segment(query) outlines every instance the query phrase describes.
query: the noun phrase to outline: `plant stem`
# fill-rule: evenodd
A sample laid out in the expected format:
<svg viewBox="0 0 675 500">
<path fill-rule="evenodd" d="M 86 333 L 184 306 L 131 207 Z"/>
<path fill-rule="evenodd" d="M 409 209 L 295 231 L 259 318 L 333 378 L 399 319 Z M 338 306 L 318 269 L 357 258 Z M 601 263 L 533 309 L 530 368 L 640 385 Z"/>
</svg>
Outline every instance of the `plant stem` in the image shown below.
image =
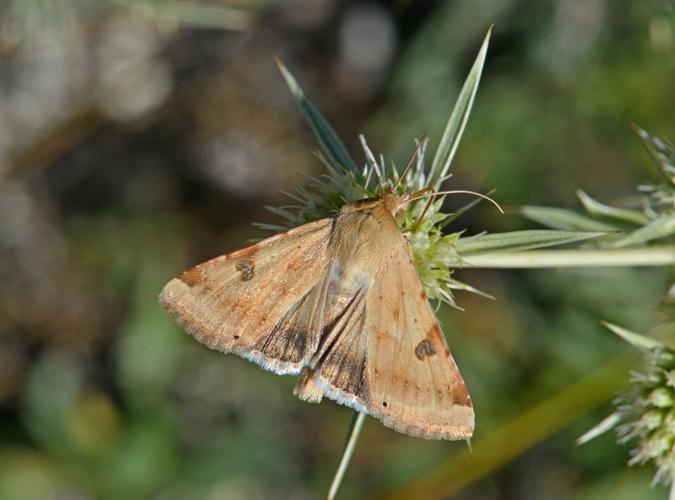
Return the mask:
<svg viewBox="0 0 675 500">
<path fill-rule="evenodd" d="M 669 500 L 675 500 L 675 478 L 674 476 L 671 482 L 671 486 L 669 494 Z"/>
<path fill-rule="evenodd" d="M 327 500 L 333 500 L 335 497 L 340 486 L 357 442 L 365 419 L 366 414 L 354 411 L 346 434 L 344 447 L 339 465 L 331 485 L 327 496 Z"/>
<path fill-rule="evenodd" d="M 486 268 L 546 268 L 569 267 L 601 267 L 624 266 L 659 266 L 675 264 L 675 246 L 663 246 L 634 249 L 561 250 L 510 252 L 499 252 L 473 255 L 462 257 L 465 267 Z"/>
</svg>

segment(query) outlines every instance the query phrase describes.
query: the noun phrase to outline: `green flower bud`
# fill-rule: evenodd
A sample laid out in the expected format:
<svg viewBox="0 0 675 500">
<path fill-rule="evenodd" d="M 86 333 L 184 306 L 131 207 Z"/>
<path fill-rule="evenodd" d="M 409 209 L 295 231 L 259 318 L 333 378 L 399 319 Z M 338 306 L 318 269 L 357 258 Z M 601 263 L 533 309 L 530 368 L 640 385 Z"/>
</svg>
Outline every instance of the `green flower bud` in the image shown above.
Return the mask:
<svg viewBox="0 0 675 500">
<path fill-rule="evenodd" d="M 647 459 L 658 459 L 671 450 L 671 440 L 669 434 L 664 431 L 657 431 L 643 443 L 642 448 Z"/>
<path fill-rule="evenodd" d="M 661 427 L 672 436 L 675 437 L 675 410 L 671 409 L 665 416 L 663 420 Z"/>
<path fill-rule="evenodd" d="M 675 388 L 675 369 L 670 369 L 672 370 L 667 371 L 665 377 L 667 385 L 671 387 Z"/>
<path fill-rule="evenodd" d="M 669 388 L 665 387 L 657 387 L 650 393 L 648 397 L 649 403 L 659 408 L 668 408 L 673 406 L 673 396 L 672 392 Z"/>
<path fill-rule="evenodd" d="M 645 432 L 649 432 L 657 429 L 663 424 L 664 420 L 662 412 L 658 410 L 649 410 L 640 417 L 638 425 L 639 425 L 641 431 Z M 669 418 L 672 412 L 668 414 L 667 420 Z"/>
</svg>

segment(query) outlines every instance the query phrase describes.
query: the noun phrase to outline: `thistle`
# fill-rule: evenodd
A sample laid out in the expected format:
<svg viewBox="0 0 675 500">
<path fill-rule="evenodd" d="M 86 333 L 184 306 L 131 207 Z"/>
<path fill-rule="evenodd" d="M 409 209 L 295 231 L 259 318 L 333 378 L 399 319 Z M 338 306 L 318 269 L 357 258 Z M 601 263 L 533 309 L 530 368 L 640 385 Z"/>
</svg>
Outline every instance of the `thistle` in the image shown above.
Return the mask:
<svg viewBox="0 0 675 500">
<path fill-rule="evenodd" d="M 279 60 L 277 63 L 296 101 L 321 145 L 322 151 L 315 154 L 325 167 L 325 173 L 317 177 L 306 176 L 307 186 L 297 186 L 290 192 L 285 193 L 293 202 L 287 205 L 267 208 L 283 219 L 279 225 L 258 224 L 262 229 L 280 231 L 322 218 L 335 216 L 343 205 L 365 198 L 379 196 L 389 190 L 396 194 L 411 193 L 425 188 L 440 191 L 443 183 L 451 177 L 449 170 L 469 116 L 478 87 L 487 52 L 490 35 L 489 30 L 463 86 L 432 160 L 427 162 L 428 138 L 417 139 L 410 145 L 415 147 L 413 162 L 408 169 L 386 162 L 382 154 L 374 155 L 363 135 L 359 136 L 365 160 L 363 166 L 359 167 L 333 129 L 307 97 L 288 69 Z M 508 250 L 517 252 L 556 245 L 574 243 L 606 234 L 598 231 L 552 231 L 546 230 L 520 231 L 490 235 L 483 233 L 465 238 L 463 230 L 447 232 L 447 226 L 487 196 L 476 193 L 479 197 L 451 214 L 442 211 L 444 196 L 442 192 L 429 205 L 425 200 L 409 203 L 398 215 L 398 221 L 402 231 L 409 232 L 418 273 L 429 298 L 459 308 L 453 294 L 453 290 L 464 290 L 490 297 L 471 285 L 458 281 L 453 275 L 454 269 L 473 265 L 469 258 L 477 256 L 490 257 L 493 253 Z"/>
<path fill-rule="evenodd" d="M 366 162 L 362 170 L 356 174 L 331 163 L 319 152 L 317 156 L 325 166 L 326 174 L 320 177 L 307 177 L 309 187 L 297 186 L 293 192 L 286 193 L 296 204 L 279 207 L 267 207 L 283 219 L 284 225 L 257 225 L 274 231 L 283 230 L 326 217 L 335 216 L 342 206 L 364 198 L 378 197 L 389 191 L 399 195 L 420 191 L 429 185 L 429 172 L 426 164 L 427 138 L 415 139 L 416 149 L 409 168 L 405 172 L 394 163 L 387 164 L 381 153 L 378 161 L 368 145 L 364 135 L 359 135 Z M 473 287 L 452 277 L 453 269 L 461 260 L 455 245 L 462 232 L 444 234 L 442 229 L 464 212 L 478 203 L 482 198 L 475 199 L 454 214 L 444 213 L 442 209 L 443 199 L 443 194 L 428 205 L 424 199 L 407 204 L 397 216 L 402 231 L 409 234 L 419 274 L 429 298 L 457 307 L 452 291 L 458 289 L 486 295 Z M 439 184 L 450 177 L 441 178 Z"/>
<path fill-rule="evenodd" d="M 633 373 L 630 382 L 630 389 L 615 399 L 616 411 L 606 419 L 578 439 L 577 443 L 582 444 L 615 427 L 619 444 L 638 442 L 630 453 L 629 465 L 653 465 L 656 470 L 652 484 L 675 484 L 675 351 L 659 341 L 627 330 L 612 324 L 604 323 L 610 330 L 643 352 L 645 360 L 645 370 L 641 373 Z M 675 488 L 671 492 L 671 499 L 675 494 Z"/>
</svg>

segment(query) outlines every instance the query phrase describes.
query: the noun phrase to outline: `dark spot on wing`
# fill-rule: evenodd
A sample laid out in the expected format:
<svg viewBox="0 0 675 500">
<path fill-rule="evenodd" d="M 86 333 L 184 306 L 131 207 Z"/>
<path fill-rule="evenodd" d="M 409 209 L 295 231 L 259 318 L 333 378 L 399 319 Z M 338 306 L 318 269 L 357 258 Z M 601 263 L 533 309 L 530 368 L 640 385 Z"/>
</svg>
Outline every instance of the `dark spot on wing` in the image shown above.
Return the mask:
<svg viewBox="0 0 675 500">
<path fill-rule="evenodd" d="M 430 340 L 426 339 L 420 341 L 415 348 L 415 355 L 419 360 L 423 360 L 427 357 L 433 356 L 436 352 Z"/>
<path fill-rule="evenodd" d="M 238 261 L 235 267 L 238 272 L 240 272 L 242 281 L 247 281 L 251 280 L 254 276 L 254 265 L 252 261 L 246 259 Z"/>
</svg>

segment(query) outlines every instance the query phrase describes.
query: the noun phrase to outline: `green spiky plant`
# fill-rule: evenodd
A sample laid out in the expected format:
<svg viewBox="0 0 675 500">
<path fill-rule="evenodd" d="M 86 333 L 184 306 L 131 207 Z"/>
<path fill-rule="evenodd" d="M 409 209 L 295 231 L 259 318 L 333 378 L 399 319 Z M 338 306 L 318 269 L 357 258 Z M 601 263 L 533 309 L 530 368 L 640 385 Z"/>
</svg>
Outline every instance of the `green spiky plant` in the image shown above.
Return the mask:
<svg viewBox="0 0 675 500">
<path fill-rule="evenodd" d="M 587 214 L 557 208 L 533 206 L 520 207 L 519 211 L 523 216 L 547 226 L 558 229 L 576 229 L 609 231 L 615 233 L 598 244 L 605 248 L 624 248 L 656 243 L 675 235 L 675 148 L 672 143 L 654 136 L 634 125 L 635 130 L 662 177 L 662 181 L 658 183 L 648 183 L 638 186 L 638 196 L 631 200 L 630 206 L 610 206 L 595 199 L 581 189 L 577 190 L 577 195 Z"/>
<path fill-rule="evenodd" d="M 675 499 L 675 407 L 675 350 L 664 342 L 628 330 L 610 323 L 604 323 L 607 328 L 643 353 L 646 365 L 643 372 L 631 374 L 630 389 L 613 400 L 617 410 L 578 439 L 577 444 L 584 444 L 612 428 L 616 429 L 619 444 L 626 444 L 632 441 L 638 442 L 631 452 L 630 465 L 638 465 L 652 464 L 656 470 L 651 484 L 670 484 L 670 499 Z M 672 321 L 666 327 L 672 337 L 672 330 L 675 325 Z"/>
<path fill-rule="evenodd" d="M 645 362 L 645 371 L 632 373 L 629 389 L 614 399 L 616 411 L 578 439 L 577 444 L 584 444 L 612 428 L 616 429 L 619 444 L 638 443 L 631 451 L 630 465 L 653 465 L 656 471 L 651 485 L 661 484 L 670 485 L 669 499 L 675 500 L 675 352 L 671 343 L 675 340 L 672 304 L 669 304 L 671 321 L 664 324 L 662 329 L 667 337 L 663 342 L 610 323 L 604 323 L 608 329 L 642 352 Z M 523 207 L 519 210 L 526 217 L 552 227 L 578 227 L 604 229 L 615 232 L 597 244 L 606 249 L 642 246 L 641 252 L 653 251 L 655 242 L 671 240 L 675 235 L 675 148 L 671 142 L 659 138 L 634 125 L 635 130 L 662 177 L 661 182 L 640 185 L 633 206 L 611 206 L 596 200 L 582 190 L 577 190 L 577 195 L 587 214 L 547 207 Z M 675 284 L 669 292 L 670 302 L 675 296 Z"/>
<path fill-rule="evenodd" d="M 360 199 L 377 196 L 393 188 L 396 194 L 409 193 L 428 187 L 440 192 L 443 183 L 450 178 L 449 169 L 463 133 L 477 90 L 487 51 L 490 33 L 488 33 L 458 98 L 438 147 L 430 164 L 426 160 L 428 139 L 416 140 L 417 151 L 415 165 L 400 179 L 403 169 L 387 163 L 382 155 L 377 159 L 368 146 L 364 135 L 360 137 L 366 160 L 364 167 L 359 168 L 338 136 L 305 95 L 287 68 L 278 62 L 282 73 L 310 126 L 319 140 L 322 150 L 316 154 L 326 168 L 326 173 L 319 177 L 310 177 L 308 187 L 297 186 L 294 191 L 286 194 L 295 202 L 291 205 L 268 208 L 283 219 L 284 225 L 257 224 L 262 228 L 278 231 L 326 217 L 334 216 L 342 206 Z M 442 208 L 445 196 L 441 195 L 436 198 L 423 215 L 425 200 L 410 203 L 398 214 L 401 230 L 410 232 L 418 271 L 429 297 L 456 306 L 452 291 L 458 289 L 481 293 L 477 289 L 453 278 L 453 269 L 465 266 L 473 266 L 472 258 L 499 251 L 520 251 L 578 242 L 607 235 L 602 231 L 576 231 L 542 230 L 519 231 L 495 235 L 481 234 L 463 238 L 463 231 L 446 234 L 443 229 L 482 199 L 476 199 L 453 214 L 443 213 Z"/>
<path fill-rule="evenodd" d="M 664 342 L 628 330 L 610 323 L 604 323 L 607 328 L 643 353 L 646 365 L 643 373 L 633 373 L 629 389 L 614 400 L 616 411 L 578 439 L 578 443 L 583 444 L 612 428 L 616 429 L 619 444 L 638 442 L 631 452 L 630 465 L 652 464 L 656 470 L 652 484 L 670 484 L 670 499 L 675 500 L 675 352 L 671 344 L 675 339 L 672 305 L 670 303 L 670 321 L 662 327 L 667 337 Z M 662 177 L 661 183 L 643 184 L 637 188 L 641 195 L 638 200 L 640 207 L 631 208 L 610 206 L 597 201 L 581 190 L 576 193 L 587 212 L 595 220 L 603 219 L 617 228 L 623 228 L 626 233 L 615 237 L 605 244 L 612 247 L 622 247 L 640 244 L 646 245 L 658 240 L 672 238 L 675 234 L 675 148 L 672 143 L 654 136 L 635 125 L 635 130 Z M 675 284 L 669 292 L 670 302 L 674 298 Z"/>
<path fill-rule="evenodd" d="M 399 223 L 402 229 L 410 232 L 418 272 L 430 298 L 457 307 L 452 291 L 459 289 L 479 293 L 477 289 L 453 278 L 454 269 L 463 267 L 504 268 L 534 268 L 549 267 L 671 265 L 675 263 L 675 247 L 669 246 L 636 249 L 634 246 L 656 238 L 632 238 L 620 245 L 617 235 L 621 228 L 563 210 L 540 207 L 524 207 L 521 214 L 553 228 L 492 234 L 482 233 L 470 236 L 461 231 L 446 233 L 444 228 L 481 200 L 475 200 L 452 214 L 442 212 L 443 196 L 439 196 L 424 213 L 423 203 L 410 203 L 399 215 Z M 409 192 L 428 187 L 438 192 L 449 178 L 449 171 L 469 116 L 484 66 L 490 35 L 489 30 L 460 92 L 441 139 L 430 163 L 426 161 L 428 143 L 427 139 L 415 140 L 418 152 L 414 166 L 400 179 L 403 171 L 394 164 L 387 166 L 381 154 L 378 160 L 361 135 L 361 142 L 365 157 L 365 166 L 359 167 L 333 129 L 307 97 L 288 69 L 279 62 L 279 67 L 299 107 L 319 142 L 322 151 L 316 154 L 326 167 L 325 175 L 308 179 L 308 187 L 297 187 L 287 195 L 294 201 L 290 205 L 270 209 L 284 220 L 280 226 L 261 225 L 264 229 L 280 230 L 336 214 L 343 205 L 365 197 L 374 196 L 394 187 L 397 193 Z M 327 497 L 334 499 L 356 444 L 365 415 L 355 412 L 349 427 L 341 460 Z M 539 250 L 543 248 L 564 244 L 577 246 L 564 250 Z M 664 197 L 661 189 L 648 192 L 658 200 Z M 647 219 L 633 217 L 635 222 L 648 227 Z M 591 240 L 597 243 L 592 246 L 579 246 Z"/>
</svg>

